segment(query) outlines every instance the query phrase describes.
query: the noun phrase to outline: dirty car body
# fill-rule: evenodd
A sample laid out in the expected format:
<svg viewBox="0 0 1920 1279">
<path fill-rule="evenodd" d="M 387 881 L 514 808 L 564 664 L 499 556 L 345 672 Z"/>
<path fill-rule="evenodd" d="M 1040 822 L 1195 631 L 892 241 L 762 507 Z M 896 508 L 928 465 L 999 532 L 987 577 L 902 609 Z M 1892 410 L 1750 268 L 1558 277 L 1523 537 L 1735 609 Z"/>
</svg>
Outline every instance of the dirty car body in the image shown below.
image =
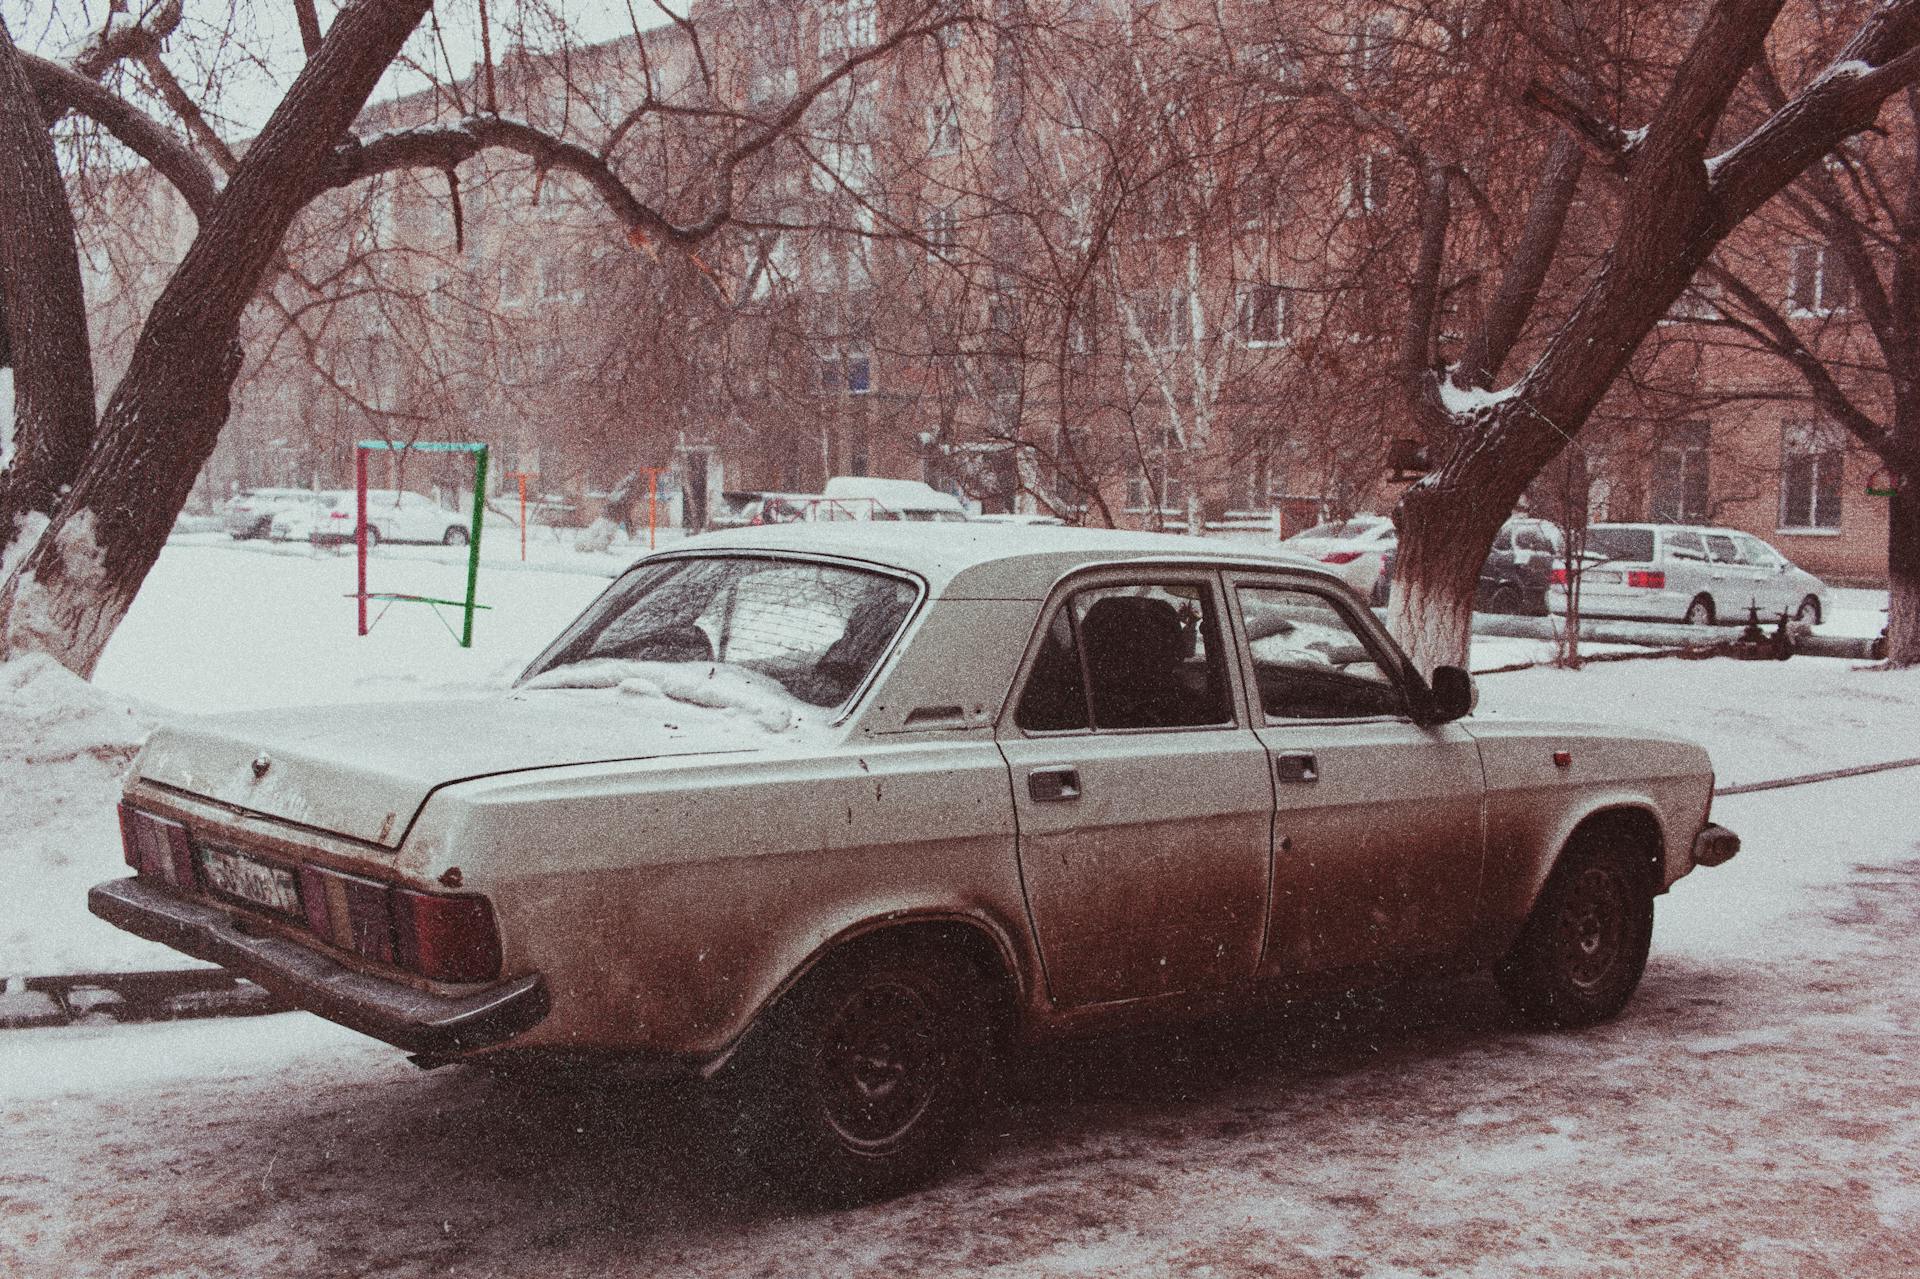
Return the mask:
<svg viewBox="0 0 1920 1279">
<path fill-rule="evenodd" d="M 411 705 L 348 706 L 219 718 L 158 731 L 135 766 L 121 811 L 132 877 L 97 886 L 90 905 L 108 921 L 250 975 L 290 1001 L 439 1063 L 553 1051 L 614 1054 L 664 1070 L 766 1078 L 767 1149 L 806 1154 L 823 1187 L 856 1197 L 892 1192 L 940 1166 L 986 1056 L 1009 1041 L 1137 1024 L 1423 971 L 1493 965 L 1522 1013 L 1563 1024 L 1611 1016 L 1640 978 L 1654 898 L 1697 865 L 1725 861 L 1738 841 L 1708 819 L 1713 774 L 1702 749 L 1665 734 L 1467 717 L 1471 682 L 1457 669 L 1422 680 L 1351 591 L 1321 567 L 1285 554 L 1156 535 L 1000 526 L 935 527 L 797 524 L 712 534 L 640 561 L 498 697 Z"/>
</svg>

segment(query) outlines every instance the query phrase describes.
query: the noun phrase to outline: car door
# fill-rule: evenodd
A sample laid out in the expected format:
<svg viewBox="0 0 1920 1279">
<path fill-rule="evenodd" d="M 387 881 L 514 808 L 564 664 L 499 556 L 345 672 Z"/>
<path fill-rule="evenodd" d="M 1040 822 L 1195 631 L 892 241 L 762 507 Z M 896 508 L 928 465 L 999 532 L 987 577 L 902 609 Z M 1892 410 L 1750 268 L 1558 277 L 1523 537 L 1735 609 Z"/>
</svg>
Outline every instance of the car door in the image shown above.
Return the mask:
<svg viewBox="0 0 1920 1279">
<path fill-rule="evenodd" d="M 1763 618 L 1776 617 L 1783 612 L 1794 614 L 1807 593 L 1778 552 L 1761 540 L 1747 535 L 1735 534 L 1732 539 L 1739 550 L 1742 559 L 1753 571 L 1755 593 Z"/>
<path fill-rule="evenodd" d="M 1266 753 L 1247 723 L 1228 649 L 1217 575 L 1206 570 L 1166 569 L 1084 576 L 1052 599 L 999 735 L 1015 800 L 1021 875 L 1051 998 L 1062 1006 L 1081 1006 L 1224 988 L 1251 978 L 1259 960 L 1267 912 L 1273 794 Z"/>
<path fill-rule="evenodd" d="M 1269 751 L 1275 780 L 1274 885 L 1263 976 L 1280 978 L 1445 955 L 1462 948 L 1472 933 L 1482 876 L 1484 776 L 1475 740 L 1457 724 L 1424 726 L 1414 722 L 1399 660 L 1375 624 L 1334 588 L 1302 577 L 1237 574 L 1227 577 L 1235 617 L 1244 640 L 1244 667 L 1261 719 L 1256 734 Z"/>
<path fill-rule="evenodd" d="M 1713 582 L 1712 590 L 1717 616 L 1724 620 L 1736 620 L 1747 616 L 1750 607 L 1757 607 L 1763 619 L 1773 609 L 1769 602 L 1772 595 L 1761 568 L 1749 561 L 1733 538 L 1725 534 L 1706 533 L 1702 535 L 1708 552 Z"/>
</svg>

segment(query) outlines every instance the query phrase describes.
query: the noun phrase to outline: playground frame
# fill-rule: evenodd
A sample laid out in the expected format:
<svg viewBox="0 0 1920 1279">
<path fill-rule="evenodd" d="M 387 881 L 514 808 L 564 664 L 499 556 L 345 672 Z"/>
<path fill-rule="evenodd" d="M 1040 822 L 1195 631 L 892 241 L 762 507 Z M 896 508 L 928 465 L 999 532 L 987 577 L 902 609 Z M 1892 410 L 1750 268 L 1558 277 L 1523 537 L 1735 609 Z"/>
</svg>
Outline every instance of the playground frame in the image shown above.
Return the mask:
<svg viewBox="0 0 1920 1279">
<path fill-rule="evenodd" d="M 355 444 L 355 478 L 357 505 L 356 541 L 358 633 L 362 637 L 369 633 L 368 600 L 384 600 L 389 606 L 395 602 L 418 602 L 436 606 L 460 607 L 465 621 L 457 639 L 462 647 L 471 647 L 475 609 L 486 607 L 476 604 L 477 583 L 488 464 L 488 445 L 480 443 L 426 442 L 399 444 L 384 440 L 361 440 Z M 409 452 L 472 453 L 475 457 L 472 510 L 469 530 L 467 584 L 464 600 L 460 601 L 389 592 L 369 593 L 367 582 L 367 536 L 368 454 L 374 452 Z"/>
</svg>

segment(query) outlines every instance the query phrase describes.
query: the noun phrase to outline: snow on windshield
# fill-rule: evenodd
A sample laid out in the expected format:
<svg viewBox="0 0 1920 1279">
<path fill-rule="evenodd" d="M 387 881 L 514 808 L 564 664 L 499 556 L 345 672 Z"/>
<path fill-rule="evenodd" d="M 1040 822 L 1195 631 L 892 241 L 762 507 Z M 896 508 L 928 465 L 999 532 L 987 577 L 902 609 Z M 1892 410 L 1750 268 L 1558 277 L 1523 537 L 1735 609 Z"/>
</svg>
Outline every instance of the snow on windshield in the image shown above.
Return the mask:
<svg viewBox="0 0 1920 1279">
<path fill-rule="evenodd" d="M 674 699 L 695 702 L 723 686 L 755 699 L 771 690 L 806 707 L 835 707 L 847 702 L 885 655 L 913 607 L 918 591 L 908 582 L 882 573 L 801 561 L 736 556 L 671 558 L 640 564 L 608 591 L 527 671 L 522 687 L 617 687 L 628 678 L 646 681 Z"/>
</svg>

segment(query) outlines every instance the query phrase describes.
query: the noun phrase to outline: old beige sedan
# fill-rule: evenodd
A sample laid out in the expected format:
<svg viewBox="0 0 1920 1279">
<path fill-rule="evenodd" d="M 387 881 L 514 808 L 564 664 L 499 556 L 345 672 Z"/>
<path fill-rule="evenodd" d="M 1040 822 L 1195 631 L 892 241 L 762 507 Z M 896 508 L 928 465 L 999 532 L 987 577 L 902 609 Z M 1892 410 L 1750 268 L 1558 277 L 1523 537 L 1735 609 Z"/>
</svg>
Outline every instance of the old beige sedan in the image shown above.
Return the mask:
<svg viewBox="0 0 1920 1279">
<path fill-rule="evenodd" d="M 1708 820 L 1712 772 L 1702 749 L 1667 736 L 1578 725 L 1470 720 L 1471 680 L 1455 668 L 1421 679 L 1348 589 L 1322 568 L 1280 553 L 1184 538 L 1061 529 L 827 523 L 748 529 L 694 539 L 635 564 L 500 696 L 461 701 L 321 708 L 196 721 L 157 732 L 138 761 L 121 810 L 127 860 L 138 873 L 94 888 L 91 909 L 122 927 L 240 971 L 300 1006 L 408 1050 L 424 1065 L 612 1051 L 661 1069 L 717 1076 L 739 1090 L 741 1127 L 808 1197 L 882 1196 L 929 1175 L 949 1157 L 990 1054 L 1007 1044 L 1329 989 L 1418 970 L 1491 964 L 1520 1014 L 1569 1025 L 1611 1016 L 1636 988 L 1647 955 L 1654 898 L 1695 867 L 1726 861 L 1739 841 Z"/>
</svg>

